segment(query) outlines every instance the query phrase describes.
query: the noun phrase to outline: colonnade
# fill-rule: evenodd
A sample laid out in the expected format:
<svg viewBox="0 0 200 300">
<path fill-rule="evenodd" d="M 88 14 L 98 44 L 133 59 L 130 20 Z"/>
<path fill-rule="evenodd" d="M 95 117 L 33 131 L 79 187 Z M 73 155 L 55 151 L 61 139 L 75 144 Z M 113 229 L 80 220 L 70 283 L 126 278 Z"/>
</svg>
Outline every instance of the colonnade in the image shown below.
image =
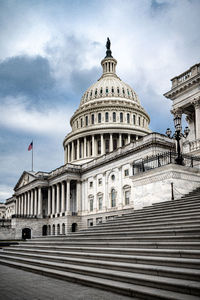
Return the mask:
<svg viewBox="0 0 200 300">
<path fill-rule="evenodd" d="M 65 212 L 69 213 L 70 212 L 74 213 L 78 212 L 81 208 L 81 185 L 80 181 L 67 179 L 60 182 L 53 184 L 50 186 L 43 189 L 47 189 L 47 197 L 44 199 L 41 187 L 38 187 L 25 192 L 17 196 L 16 199 L 15 214 L 21 216 L 41 216 L 44 214 L 43 210 L 44 206 L 46 209 L 45 214 L 49 216 L 56 217 L 60 216 L 65 215 Z M 47 203 L 43 203 L 44 200 Z"/>
<path fill-rule="evenodd" d="M 27 216 L 41 216 L 42 214 L 42 192 L 41 187 L 37 187 L 37 188 L 32 189 L 21 194 L 16 197 L 15 213 L 16 215 Z"/>
<path fill-rule="evenodd" d="M 108 134 L 104 134 L 85 136 L 86 137 L 76 139 L 68 143 L 65 147 L 65 163 L 70 162 L 77 160 L 91 157 L 95 157 L 99 155 L 102 155 L 106 153 L 111 152 L 116 149 L 130 143 L 130 142 L 134 140 L 138 140 L 139 136 L 138 135 L 134 135 L 118 133 L 106 133 Z"/>
</svg>

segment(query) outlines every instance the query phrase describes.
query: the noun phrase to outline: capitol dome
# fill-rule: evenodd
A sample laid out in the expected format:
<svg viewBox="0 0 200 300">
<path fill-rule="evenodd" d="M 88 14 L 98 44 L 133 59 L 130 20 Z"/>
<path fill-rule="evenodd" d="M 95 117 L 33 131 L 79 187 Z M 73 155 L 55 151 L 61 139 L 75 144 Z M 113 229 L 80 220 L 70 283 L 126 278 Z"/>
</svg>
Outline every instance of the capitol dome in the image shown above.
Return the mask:
<svg viewBox="0 0 200 300">
<path fill-rule="evenodd" d="M 111 152 L 118 148 L 135 141 L 147 134 L 151 132 L 148 127 L 150 120 L 149 116 L 141 105 L 137 95 L 133 89 L 127 84 L 122 81 L 116 74 L 116 70 L 117 60 L 113 58 L 110 48 L 110 42 L 108 38 L 106 56 L 101 62 L 103 70 L 102 76 L 98 79 L 99 80 L 88 88 L 82 97 L 79 108 L 75 112 L 70 121 L 70 123 L 73 131 L 66 136 L 63 143 L 65 154 L 65 163 L 71 162 L 81 164 L 106 153 Z"/>
</svg>

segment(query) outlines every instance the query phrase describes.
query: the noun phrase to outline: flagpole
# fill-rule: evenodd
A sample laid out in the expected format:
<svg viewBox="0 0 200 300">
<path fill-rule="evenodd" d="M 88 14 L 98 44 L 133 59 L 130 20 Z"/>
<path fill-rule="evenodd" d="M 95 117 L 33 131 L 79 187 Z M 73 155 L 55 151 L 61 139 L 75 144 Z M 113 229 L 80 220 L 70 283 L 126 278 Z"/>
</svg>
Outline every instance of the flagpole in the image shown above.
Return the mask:
<svg viewBox="0 0 200 300">
<path fill-rule="evenodd" d="M 33 140 L 32 142 L 32 173 L 33 171 Z"/>
</svg>

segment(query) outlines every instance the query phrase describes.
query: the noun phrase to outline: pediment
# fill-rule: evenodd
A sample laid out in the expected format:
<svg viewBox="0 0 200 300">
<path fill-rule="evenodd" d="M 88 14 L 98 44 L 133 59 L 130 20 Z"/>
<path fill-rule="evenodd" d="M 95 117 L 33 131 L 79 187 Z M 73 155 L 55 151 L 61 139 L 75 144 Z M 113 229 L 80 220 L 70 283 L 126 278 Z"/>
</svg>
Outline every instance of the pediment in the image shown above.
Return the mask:
<svg viewBox="0 0 200 300">
<path fill-rule="evenodd" d="M 22 187 L 28 184 L 32 181 L 36 179 L 35 178 L 34 174 L 32 174 L 28 172 L 24 171 L 26 172 L 23 172 L 23 173 L 19 179 L 15 187 L 15 189 L 21 188 Z"/>
</svg>

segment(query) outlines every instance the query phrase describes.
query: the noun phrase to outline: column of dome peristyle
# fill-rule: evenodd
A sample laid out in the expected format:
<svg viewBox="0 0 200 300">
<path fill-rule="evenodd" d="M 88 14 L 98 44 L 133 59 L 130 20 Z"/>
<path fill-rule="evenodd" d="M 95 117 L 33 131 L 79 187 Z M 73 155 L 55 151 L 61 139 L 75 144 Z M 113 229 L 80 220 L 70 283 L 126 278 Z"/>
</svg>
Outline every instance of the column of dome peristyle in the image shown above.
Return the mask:
<svg viewBox="0 0 200 300">
<path fill-rule="evenodd" d="M 103 154 L 114 151 L 116 147 L 120 147 L 148 134 L 151 132 L 148 127 L 150 120 L 149 116 L 141 105 L 137 95 L 133 89 L 116 75 L 116 70 L 117 60 L 112 57 L 110 48 L 107 46 L 106 56 L 101 62 L 103 70 L 102 75 L 96 83 L 89 87 L 82 97 L 80 105 L 70 120 L 72 130 L 65 138 L 63 144 L 65 151 L 65 163 L 70 163 L 81 164 L 89 161 Z"/>
</svg>

